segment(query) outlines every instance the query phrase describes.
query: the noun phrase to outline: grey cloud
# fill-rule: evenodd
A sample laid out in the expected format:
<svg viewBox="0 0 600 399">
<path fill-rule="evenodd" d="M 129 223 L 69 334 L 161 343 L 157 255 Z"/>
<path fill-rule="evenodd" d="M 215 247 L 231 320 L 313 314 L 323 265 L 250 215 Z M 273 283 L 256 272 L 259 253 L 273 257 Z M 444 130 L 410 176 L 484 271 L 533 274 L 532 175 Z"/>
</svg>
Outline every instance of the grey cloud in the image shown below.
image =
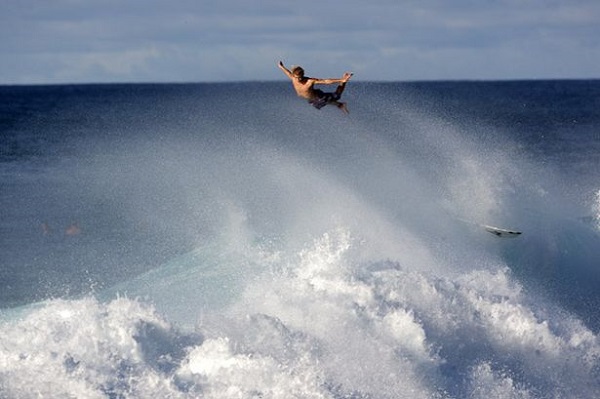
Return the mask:
<svg viewBox="0 0 600 399">
<path fill-rule="evenodd" d="M 272 65 L 281 58 L 306 65 L 320 75 L 332 75 L 353 67 L 364 79 L 378 80 L 523 78 L 534 77 L 593 77 L 600 53 L 600 5 L 594 0 L 559 0 L 541 1 L 498 0 L 484 3 L 470 0 L 374 1 L 324 1 L 309 0 L 299 3 L 275 1 L 221 0 L 126 1 L 106 0 L 55 0 L 47 2 L 22 0 L 2 2 L 0 6 L 0 52 L 4 61 L 0 66 L 0 83 L 31 83 L 69 81 L 200 81 L 254 79 L 281 79 L 280 72 Z"/>
</svg>

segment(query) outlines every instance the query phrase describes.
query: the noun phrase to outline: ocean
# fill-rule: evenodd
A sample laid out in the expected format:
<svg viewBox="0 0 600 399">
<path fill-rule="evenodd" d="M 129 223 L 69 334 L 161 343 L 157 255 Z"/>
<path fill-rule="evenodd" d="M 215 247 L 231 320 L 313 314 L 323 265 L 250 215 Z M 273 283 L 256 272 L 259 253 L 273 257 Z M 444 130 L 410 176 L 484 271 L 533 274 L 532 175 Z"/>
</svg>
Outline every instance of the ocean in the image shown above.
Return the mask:
<svg viewBox="0 0 600 399">
<path fill-rule="evenodd" d="M 294 94 L 289 82 L 250 82 L 207 84 L 141 84 L 0 86 L 0 398 L 589 398 L 600 397 L 600 80 L 421 82 L 364 82 L 350 81 L 344 95 L 350 115 L 328 106 L 318 111 Z M 523 233 L 502 238 L 485 230 L 486 225 Z"/>
</svg>

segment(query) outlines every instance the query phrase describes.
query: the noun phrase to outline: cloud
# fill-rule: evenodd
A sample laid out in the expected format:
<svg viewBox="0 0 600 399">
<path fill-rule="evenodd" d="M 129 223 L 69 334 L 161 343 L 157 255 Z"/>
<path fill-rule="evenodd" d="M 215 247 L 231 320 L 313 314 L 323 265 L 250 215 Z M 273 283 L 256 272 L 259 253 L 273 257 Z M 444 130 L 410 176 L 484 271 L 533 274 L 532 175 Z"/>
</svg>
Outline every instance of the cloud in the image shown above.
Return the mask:
<svg viewBox="0 0 600 399">
<path fill-rule="evenodd" d="M 48 2 L 23 0 L 0 2 L 0 51 L 3 61 L 0 65 L 0 83 L 82 82 L 113 81 L 204 81 L 281 79 L 280 73 L 273 65 L 280 59 L 305 66 L 312 74 L 331 77 L 352 68 L 359 78 L 373 80 L 458 79 L 487 79 L 549 77 L 594 77 L 600 57 L 600 3 L 594 0 L 534 0 L 530 1 L 508 0 L 481 3 L 470 0 L 443 1 L 439 0 L 406 1 L 384 0 L 366 2 L 355 0 L 326 1 L 307 0 L 298 5 L 292 2 L 239 0 L 173 0 L 168 2 L 156 0 L 55 0 Z"/>
<path fill-rule="evenodd" d="M 151 47 L 146 49 L 141 49 L 118 51 L 98 51 L 90 53 L 82 53 L 67 55 L 60 58 L 64 60 L 64 66 L 60 69 L 60 74 L 56 76 L 59 79 L 73 79 L 77 80 L 84 79 L 88 76 L 100 76 L 113 77 L 117 79 L 121 77 L 129 78 L 138 74 L 144 74 L 148 69 L 148 64 L 151 60 L 159 58 L 161 53 L 156 49 Z"/>
</svg>

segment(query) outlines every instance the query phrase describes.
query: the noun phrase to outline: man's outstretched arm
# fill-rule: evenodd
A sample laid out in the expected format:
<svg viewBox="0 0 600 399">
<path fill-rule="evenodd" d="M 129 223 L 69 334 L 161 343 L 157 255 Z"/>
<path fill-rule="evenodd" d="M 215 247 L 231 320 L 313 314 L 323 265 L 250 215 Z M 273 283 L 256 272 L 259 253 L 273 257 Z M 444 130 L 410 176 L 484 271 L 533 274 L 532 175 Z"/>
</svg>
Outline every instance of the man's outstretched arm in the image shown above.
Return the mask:
<svg viewBox="0 0 600 399">
<path fill-rule="evenodd" d="M 346 73 L 343 78 L 335 79 L 321 79 L 315 78 L 314 80 L 316 85 L 317 84 L 338 84 L 345 83 L 349 80 L 352 75 L 352 73 Z"/>
<path fill-rule="evenodd" d="M 345 82 L 345 80 L 343 79 L 324 79 L 314 78 L 315 84 L 327 84 L 325 85 L 333 84 L 337 84 Z"/>
<path fill-rule="evenodd" d="M 293 75 L 290 70 L 285 67 L 282 61 L 279 61 L 278 67 L 285 73 L 288 78 L 292 79 L 293 77 Z"/>
</svg>

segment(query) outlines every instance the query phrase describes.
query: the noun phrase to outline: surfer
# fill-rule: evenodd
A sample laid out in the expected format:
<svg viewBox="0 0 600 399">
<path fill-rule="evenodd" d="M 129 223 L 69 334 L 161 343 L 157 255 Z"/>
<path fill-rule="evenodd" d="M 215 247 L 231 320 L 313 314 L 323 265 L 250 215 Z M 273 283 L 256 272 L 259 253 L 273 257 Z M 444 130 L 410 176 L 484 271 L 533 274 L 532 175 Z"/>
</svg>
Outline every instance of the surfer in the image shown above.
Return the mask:
<svg viewBox="0 0 600 399">
<path fill-rule="evenodd" d="M 70 236 L 75 236 L 80 234 L 81 233 L 81 229 L 76 222 L 71 223 L 65 230 L 65 235 Z"/>
<path fill-rule="evenodd" d="M 278 66 L 290 79 L 298 96 L 307 99 L 309 103 L 319 110 L 326 105 L 331 104 L 335 105 L 345 113 L 349 113 L 345 102 L 339 101 L 344 90 L 346 84 L 353 74 L 348 72 L 345 73 L 341 79 L 323 79 L 313 78 L 305 76 L 303 68 L 299 66 L 294 67 L 291 71 L 285 67 L 281 60 Z M 323 92 L 322 90 L 314 88 L 314 84 L 339 84 L 335 92 Z"/>
</svg>

